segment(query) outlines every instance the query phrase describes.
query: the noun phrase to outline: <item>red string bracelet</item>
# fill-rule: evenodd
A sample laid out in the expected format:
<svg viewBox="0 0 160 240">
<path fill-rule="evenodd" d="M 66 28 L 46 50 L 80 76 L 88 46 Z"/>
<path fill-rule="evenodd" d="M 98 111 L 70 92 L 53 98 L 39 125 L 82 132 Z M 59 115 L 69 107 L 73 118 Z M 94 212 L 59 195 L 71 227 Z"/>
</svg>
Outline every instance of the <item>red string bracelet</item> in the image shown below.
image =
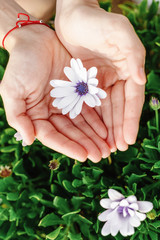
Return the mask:
<svg viewBox="0 0 160 240">
<path fill-rule="evenodd" d="M 44 23 L 43 22 L 42 20 L 36 21 L 31 21 L 29 15 L 28 15 L 24 13 L 18 13 L 17 18 L 16 26 L 7 32 L 7 33 L 4 37 L 2 41 L 2 45 L 5 50 L 4 42 L 7 36 L 14 30 L 18 28 L 20 28 L 27 25 L 34 24 L 39 24 L 44 25 L 48 27 L 50 26 Z M 21 21 L 20 16 L 22 15 L 27 17 L 27 20 L 23 20 L 23 18 Z"/>
</svg>

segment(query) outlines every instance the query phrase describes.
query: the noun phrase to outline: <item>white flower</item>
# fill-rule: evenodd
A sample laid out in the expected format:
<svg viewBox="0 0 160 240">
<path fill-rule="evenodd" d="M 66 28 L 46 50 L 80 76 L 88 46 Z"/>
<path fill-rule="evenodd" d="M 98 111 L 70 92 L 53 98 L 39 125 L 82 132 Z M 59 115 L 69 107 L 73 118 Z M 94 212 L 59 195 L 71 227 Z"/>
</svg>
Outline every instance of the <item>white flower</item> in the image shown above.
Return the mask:
<svg viewBox="0 0 160 240">
<path fill-rule="evenodd" d="M 120 193 L 117 191 L 113 189 L 109 189 L 108 194 L 109 198 L 102 199 L 100 202 L 101 206 L 107 210 L 102 213 L 98 216 L 98 219 L 103 222 L 106 222 L 103 227 L 101 233 L 104 237 L 110 234 L 115 237 L 120 230 L 121 235 L 126 236 L 124 237 L 134 234 L 134 227 L 136 227 L 140 226 L 141 222 L 141 221 L 145 220 L 146 216 L 145 212 L 146 213 L 152 210 L 153 206 L 154 205 L 150 202 L 146 201 L 137 201 L 137 198 L 133 195 L 130 196 L 126 198 Z"/>
<path fill-rule="evenodd" d="M 62 109 L 62 114 L 67 114 L 68 112 L 71 119 L 72 119 L 79 115 L 82 109 L 83 103 L 85 102 L 88 106 L 93 107 L 102 105 L 100 99 L 104 99 L 107 95 L 105 91 L 97 87 L 98 83 L 98 81 L 96 78 L 97 72 L 97 68 L 95 67 L 91 67 L 88 71 L 84 68 L 82 63 L 80 59 L 76 59 L 76 61 L 73 57 L 70 62 L 71 68 L 70 67 L 66 67 L 64 68 L 64 72 L 67 77 L 70 81 L 60 80 L 51 80 L 50 83 L 54 88 L 50 93 L 51 97 L 57 98 L 53 101 L 52 106 L 59 108 L 57 109 Z"/>
<path fill-rule="evenodd" d="M 16 139 L 16 141 L 21 141 L 22 139 L 22 146 L 27 146 L 27 145 L 23 139 L 20 133 L 18 132 L 14 134 L 14 136 Z"/>
</svg>

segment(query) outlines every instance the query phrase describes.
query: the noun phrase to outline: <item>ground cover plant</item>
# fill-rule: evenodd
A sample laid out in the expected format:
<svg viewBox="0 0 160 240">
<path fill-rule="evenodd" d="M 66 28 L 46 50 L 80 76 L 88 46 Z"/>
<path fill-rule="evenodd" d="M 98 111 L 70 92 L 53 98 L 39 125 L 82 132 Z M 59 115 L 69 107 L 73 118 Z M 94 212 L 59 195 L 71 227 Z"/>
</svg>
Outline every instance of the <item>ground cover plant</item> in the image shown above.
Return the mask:
<svg viewBox="0 0 160 240">
<path fill-rule="evenodd" d="M 33 145 L 24 147 L 14 139 L 15 130 L 9 127 L 6 120 L 5 113 L 1 98 L 0 101 L 0 166 L 9 166 L 10 168 L 1 168 L 0 175 L 0 239 L 5 240 L 47 240 L 51 239 L 62 240 L 110 240 L 114 239 L 119 240 L 125 239 L 136 240 L 148 240 L 152 239 L 156 240 L 160 239 L 160 139 L 159 116 L 159 102 L 152 99 L 152 95 L 159 100 L 160 90 L 160 15 L 157 14 L 158 4 L 154 1 L 148 10 L 147 5 L 147 1 L 145 0 L 138 6 L 132 3 L 127 3 L 120 6 L 124 14 L 128 17 L 147 50 L 146 66 L 146 70 L 148 82 L 146 85 L 146 98 L 143 110 L 137 142 L 125 152 L 116 152 L 106 159 L 97 164 L 88 161 L 82 164 L 43 146 L 40 142 L 36 140 Z M 101 229 L 103 225 L 97 218 L 99 214 L 105 210 L 99 204 L 101 198 L 108 197 L 107 193 L 110 188 L 116 189 L 125 196 L 136 195 L 139 200 L 144 200 L 151 201 L 154 206 L 153 210 L 147 214 L 147 218 L 139 227 L 135 229 L 135 234 L 130 237 L 125 238 L 119 234 L 115 237 L 110 236 L 104 237 L 101 234 Z M 0 79 L 2 79 L 8 59 L 8 53 L 0 48 Z M 102 7 L 109 9 L 111 5 L 103 3 Z"/>
</svg>

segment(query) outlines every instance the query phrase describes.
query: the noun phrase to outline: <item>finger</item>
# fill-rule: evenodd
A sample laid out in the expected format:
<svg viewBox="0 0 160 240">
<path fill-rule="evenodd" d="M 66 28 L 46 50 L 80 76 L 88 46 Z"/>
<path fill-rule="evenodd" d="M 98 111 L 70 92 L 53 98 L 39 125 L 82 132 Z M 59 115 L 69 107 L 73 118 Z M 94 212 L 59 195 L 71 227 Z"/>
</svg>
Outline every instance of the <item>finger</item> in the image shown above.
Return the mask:
<svg viewBox="0 0 160 240">
<path fill-rule="evenodd" d="M 80 115 L 79 116 L 72 120 L 73 124 L 78 128 L 87 136 L 93 141 L 101 152 L 103 158 L 107 158 L 110 154 L 110 150 L 106 142 L 97 135 L 89 125 L 85 122 L 84 118 Z"/>
<path fill-rule="evenodd" d="M 107 138 L 106 140 L 109 147 L 111 151 L 111 152 L 115 152 L 117 149 L 114 138 L 113 130 L 113 126 L 112 121 L 113 123 L 112 116 L 112 111 L 111 94 L 111 88 L 108 88 L 107 91 L 107 98 L 102 101 L 101 109 L 103 118 L 103 121 L 107 129 L 108 133 Z"/>
<path fill-rule="evenodd" d="M 124 120 L 124 124 L 123 128 L 124 138 L 127 144 L 133 144 L 135 143 L 139 127 L 139 122 L 141 114 L 145 96 L 144 91 L 145 91 L 145 87 L 137 84 L 132 80 L 128 80 L 125 85 L 125 103 Z"/>
<path fill-rule="evenodd" d="M 82 132 L 76 127 L 73 124 L 70 119 L 65 116 L 59 115 L 54 115 L 50 117 L 50 120 L 53 125 L 54 125 L 56 129 L 68 138 L 76 142 L 85 148 L 88 153 L 88 157 L 91 161 L 96 162 L 100 161 L 102 156 L 101 152 L 91 139 L 90 139 Z"/>
<path fill-rule="evenodd" d="M 75 142 L 71 140 L 67 137 L 62 134 L 56 130 L 54 126 L 47 120 L 33 120 L 34 123 L 37 139 L 40 141 L 46 146 L 56 151 L 66 155 L 71 158 L 76 159 L 82 162 L 84 162 L 87 158 L 87 152 L 82 146 Z"/>
<path fill-rule="evenodd" d="M 127 150 L 128 146 L 125 141 L 124 139 L 123 132 L 124 111 L 124 86 L 125 82 L 123 81 L 119 81 L 112 87 L 111 98 L 113 110 L 113 120 L 114 136 L 116 145 L 119 150 L 123 151 Z"/>
<path fill-rule="evenodd" d="M 28 145 L 32 144 L 34 142 L 35 134 L 34 127 L 32 122 L 29 116 L 27 115 L 26 110 L 26 105 L 24 100 L 16 98 L 11 98 L 6 91 L 7 90 L 2 90 L 4 91 L 1 91 L 3 101 L 5 110 L 6 112 L 6 117 L 9 125 L 14 128 L 16 129 L 16 131 L 20 133 L 25 143 Z"/>
<path fill-rule="evenodd" d="M 95 110 L 89 107 L 85 104 L 84 103 L 82 110 L 82 112 L 81 113 L 85 120 L 92 128 L 101 138 L 106 139 L 107 135 L 107 130 L 104 124 L 98 115 Z"/>
</svg>

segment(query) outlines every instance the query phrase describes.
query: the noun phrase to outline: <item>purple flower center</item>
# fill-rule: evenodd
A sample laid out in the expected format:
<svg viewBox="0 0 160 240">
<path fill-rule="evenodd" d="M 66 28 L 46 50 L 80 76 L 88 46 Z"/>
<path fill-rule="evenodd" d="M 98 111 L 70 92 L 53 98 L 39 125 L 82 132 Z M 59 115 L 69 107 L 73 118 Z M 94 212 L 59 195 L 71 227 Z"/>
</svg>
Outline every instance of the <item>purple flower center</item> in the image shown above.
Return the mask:
<svg viewBox="0 0 160 240">
<path fill-rule="evenodd" d="M 80 83 L 77 83 L 76 88 L 76 92 L 81 96 L 86 95 L 88 92 L 88 87 L 87 83 L 82 82 L 78 82 Z"/>
<path fill-rule="evenodd" d="M 119 211 L 117 212 L 121 215 L 123 215 L 123 211 L 124 207 L 127 214 L 127 217 L 129 215 L 128 208 L 132 210 L 134 209 L 127 207 L 119 206 L 117 211 Z"/>
</svg>

